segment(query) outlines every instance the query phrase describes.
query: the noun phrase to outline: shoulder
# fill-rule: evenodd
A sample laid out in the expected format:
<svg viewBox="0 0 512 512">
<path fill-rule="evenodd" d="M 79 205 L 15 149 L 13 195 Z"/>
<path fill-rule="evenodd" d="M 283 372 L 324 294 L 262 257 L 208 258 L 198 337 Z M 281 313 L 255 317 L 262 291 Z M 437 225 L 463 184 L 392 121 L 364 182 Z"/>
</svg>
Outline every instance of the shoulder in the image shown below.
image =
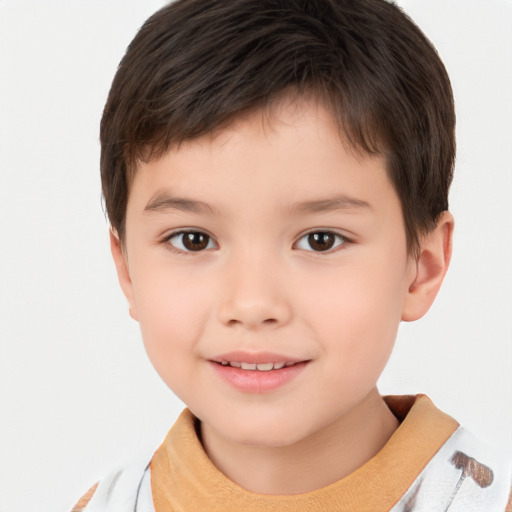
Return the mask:
<svg viewBox="0 0 512 512">
<path fill-rule="evenodd" d="M 151 469 L 150 462 L 147 457 L 135 460 L 124 468 L 114 471 L 94 485 L 77 503 L 70 512 L 154 512 L 154 508 L 151 490 Z"/>
<path fill-rule="evenodd" d="M 464 428 L 459 427 L 429 462 L 399 504 L 414 505 L 409 510 L 447 510 L 455 512 L 512 512 L 511 486 L 512 482 L 512 457 L 485 444 Z"/>
<path fill-rule="evenodd" d="M 512 478 L 512 455 L 501 449 L 487 445 L 463 427 L 460 427 L 448 441 L 444 454 L 453 471 L 457 473 L 458 492 L 460 493 L 464 484 L 466 486 L 462 494 L 475 503 L 481 502 L 486 507 L 481 510 L 512 512 L 511 494 Z"/>
</svg>

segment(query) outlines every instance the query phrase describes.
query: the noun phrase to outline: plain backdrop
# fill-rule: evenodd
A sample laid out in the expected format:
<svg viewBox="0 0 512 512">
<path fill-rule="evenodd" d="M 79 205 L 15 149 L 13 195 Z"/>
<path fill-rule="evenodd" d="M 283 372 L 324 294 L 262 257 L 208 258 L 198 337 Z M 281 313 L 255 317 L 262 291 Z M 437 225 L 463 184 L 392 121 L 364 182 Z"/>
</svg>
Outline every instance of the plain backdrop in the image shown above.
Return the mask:
<svg viewBox="0 0 512 512">
<path fill-rule="evenodd" d="M 0 0 L 0 512 L 64 511 L 105 472 L 140 451 L 157 446 L 183 407 L 155 374 L 143 350 L 137 324 L 129 318 L 124 298 L 119 290 L 108 248 L 108 226 L 102 211 L 100 195 L 98 125 L 111 80 L 125 48 L 145 18 L 165 3 L 161 0 Z M 458 114 L 458 156 L 450 206 L 456 218 L 455 247 L 452 266 L 437 301 L 424 320 L 402 326 L 394 354 L 379 384 L 383 393 L 427 393 L 442 408 L 485 440 L 512 453 L 512 0 L 404 0 L 400 3 L 437 46 L 452 78 Z"/>
</svg>

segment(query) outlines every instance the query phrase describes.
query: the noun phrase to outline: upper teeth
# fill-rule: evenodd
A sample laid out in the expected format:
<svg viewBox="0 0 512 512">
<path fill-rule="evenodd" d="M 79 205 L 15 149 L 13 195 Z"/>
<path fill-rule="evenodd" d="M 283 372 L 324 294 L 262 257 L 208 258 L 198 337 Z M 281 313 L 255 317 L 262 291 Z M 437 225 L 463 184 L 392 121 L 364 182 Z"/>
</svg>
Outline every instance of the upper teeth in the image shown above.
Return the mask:
<svg viewBox="0 0 512 512">
<path fill-rule="evenodd" d="M 224 360 L 220 363 L 225 366 L 229 365 L 236 368 L 240 368 L 244 370 L 250 370 L 269 371 L 275 369 L 280 369 L 286 366 L 290 366 L 296 363 L 275 362 L 263 363 L 251 363 L 231 361 L 226 361 Z"/>
</svg>

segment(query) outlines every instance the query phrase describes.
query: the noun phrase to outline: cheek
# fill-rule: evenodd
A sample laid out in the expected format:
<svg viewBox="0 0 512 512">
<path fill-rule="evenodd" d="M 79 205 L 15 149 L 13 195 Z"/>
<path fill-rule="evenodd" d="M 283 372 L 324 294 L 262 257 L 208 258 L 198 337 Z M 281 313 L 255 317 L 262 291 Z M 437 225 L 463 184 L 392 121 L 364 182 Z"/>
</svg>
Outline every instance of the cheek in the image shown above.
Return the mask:
<svg viewBox="0 0 512 512">
<path fill-rule="evenodd" d="M 400 267 L 391 265 L 352 265 L 349 272 L 340 272 L 336 278 L 316 281 L 312 291 L 306 316 L 314 326 L 323 344 L 323 350 L 330 353 L 335 364 L 343 365 L 343 371 L 357 379 L 362 377 L 361 371 L 369 375 L 380 374 L 386 363 L 393 347 L 401 317 L 403 290 Z M 381 271 L 384 267 L 388 272 Z"/>
<path fill-rule="evenodd" d="M 205 315 L 209 309 L 206 305 L 208 294 L 198 293 L 195 286 L 180 273 L 154 266 L 150 269 L 146 265 L 146 270 L 138 275 L 132 277 L 136 301 L 137 314 L 145 347 L 149 357 L 156 370 L 167 384 L 174 374 L 176 376 L 185 370 L 187 357 L 193 356 L 195 347 L 200 338 L 205 321 Z"/>
</svg>

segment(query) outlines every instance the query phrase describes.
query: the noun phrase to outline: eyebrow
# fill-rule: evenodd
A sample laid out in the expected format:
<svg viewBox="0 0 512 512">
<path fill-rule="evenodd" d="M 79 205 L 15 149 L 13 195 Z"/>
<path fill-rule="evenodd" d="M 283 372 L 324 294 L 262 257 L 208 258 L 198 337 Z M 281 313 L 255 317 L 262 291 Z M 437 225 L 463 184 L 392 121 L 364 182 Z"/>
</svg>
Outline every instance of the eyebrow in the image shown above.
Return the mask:
<svg viewBox="0 0 512 512">
<path fill-rule="evenodd" d="M 319 213 L 340 210 L 352 210 L 371 209 L 371 205 L 368 202 L 345 195 L 338 195 L 334 197 L 317 200 L 303 201 L 292 204 L 289 210 L 293 214 Z M 205 202 L 182 197 L 174 197 L 165 192 L 159 192 L 149 200 L 144 209 L 145 212 L 159 212 L 164 213 L 169 210 L 177 210 L 187 212 L 202 214 L 218 214 L 217 210 L 212 206 Z"/>
<path fill-rule="evenodd" d="M 174 197 L 165 192 L 160 192 L 156 194 L 149 200 L 144 209 L 145 212 L 159 212 L 163 213 L 169 210 L 177 210 L 187 212 L 205 214 L 216 214 L 217 212 L 212 206 L 205 202 L 181 197 Z"/>
<path fill-rule="evenodd" d="M 372 209 L 370 204 L 365 201 L 342 194 L 333 197 L 324 199 L 299 202 L 292 205 L 290 210 L 293 214 L 318 213 L 340 210 L 359 210 Z"/>
</svg>

